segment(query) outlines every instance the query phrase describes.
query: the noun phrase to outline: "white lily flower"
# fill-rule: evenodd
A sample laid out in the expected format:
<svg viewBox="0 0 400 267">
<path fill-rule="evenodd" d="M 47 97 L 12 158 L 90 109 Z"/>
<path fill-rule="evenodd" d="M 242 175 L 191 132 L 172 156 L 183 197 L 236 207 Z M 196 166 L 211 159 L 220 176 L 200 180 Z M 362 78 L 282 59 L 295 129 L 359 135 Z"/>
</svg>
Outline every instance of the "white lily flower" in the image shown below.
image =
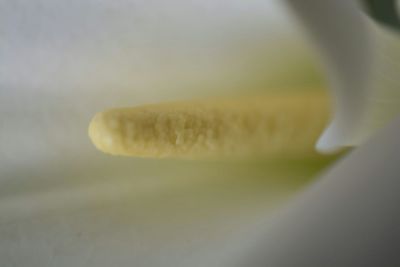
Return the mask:
<svg viewBox="0 0 400 267">
<path fill-rule="evenodd" d="M 14 1 L 0 0 L 0 266 L 13 266 L 220 266 L 243 239 L 243 230 L 272 218 L 274 213 L 308 185 L 330 162 L 325 160 L 266 161 L 262 159 L 243 161 L 223 161 L 150 160 L 114 157 L 101 154 L 92 146 L 87 135 L 87 125 L 95 113 L 108 107 L 125 106 L 168 100 L 243 93 L 261 92 L 267 89 L 294 90 L 298 88 L 321 88 L 325 85 L 312 53 L 296 23 L 280 1 L 175 0 L 171 1 L 122 0 L 118 1 L 94 0 L 60 0 Z"/>
</svg>

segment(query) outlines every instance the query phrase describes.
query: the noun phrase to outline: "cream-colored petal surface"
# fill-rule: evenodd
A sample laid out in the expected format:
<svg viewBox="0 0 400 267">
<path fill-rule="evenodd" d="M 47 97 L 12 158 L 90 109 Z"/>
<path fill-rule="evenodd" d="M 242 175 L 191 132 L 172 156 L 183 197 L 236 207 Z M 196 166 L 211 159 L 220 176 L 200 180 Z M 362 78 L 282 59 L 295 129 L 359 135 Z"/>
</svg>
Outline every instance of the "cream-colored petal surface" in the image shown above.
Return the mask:
<svg viewBox="0 0 400 267">
<path fill-rule="evenodd" d="M 160 101 L 262 91 L 274 88 L 290 91 L 305 87 L 321 87 L 322 80 L 310 53 L 295 25 L 279 1 L 250 1 L 194 0 L 155 1 L 139 0 L 115 1 L 74 0 L 0 1 L 0 262 L 2 266 L 150 266 L 211 266 L 222 246 L 243 225 L 283 202 L 314 176 L 324 163 L 296 161 L 292 162 L 212 162 L 161 161 L 114 158 L 99 153 L 87 138 L 87 126 L 94 113 L 112 106 L 129 106 Z"/>
<path fill-rule="evenodd" d="M 0 208 L 0 257 L 4 263 L 22 265 L 29 262 L 30 266 L 107 266 L 111 265 L 126 266 L 133 264 L 143 266 L 215 266 L 224 254 L 224 249 L 241 228 L 254 223 L 284 203 L 296 192 L 302 189 L 329 162 L 325 161 L 314 161 L 269 162 L 264 160 L 247 162 L 215 162 L 139 160 L 118 157 L 100 156 L 94 161 L 85 161 L 80 164 L 68 165 L 59 164 L 50 166 L 45 170 L 21 170 L 14 172 L 14 181 L 2 182 Z M 19 178 L 24 176 L 30 179 L 21 184 Z"/>
</svg>

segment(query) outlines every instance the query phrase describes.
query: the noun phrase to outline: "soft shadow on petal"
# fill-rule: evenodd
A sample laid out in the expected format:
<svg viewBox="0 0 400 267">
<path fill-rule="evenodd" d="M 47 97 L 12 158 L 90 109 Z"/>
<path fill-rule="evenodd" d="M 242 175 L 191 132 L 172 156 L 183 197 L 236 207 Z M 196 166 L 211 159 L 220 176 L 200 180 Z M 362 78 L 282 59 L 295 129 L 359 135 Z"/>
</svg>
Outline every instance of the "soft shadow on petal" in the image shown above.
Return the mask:
<svg viewBox="0 0 400 267">
<path fill-rule="evenodd" d="M 48 264 L 84 266 L 133 263 L 148 266 L 184 266 L 193 262 L 215 265 L 227 243 L 240 228 L 265 216 L 269 212 L 286 201 L 312 179 L 328 162 L 308 161 L 267 162 L 263 160 L 246 162 L 210 162 L 138 160 L 103 156 L 74 165 L 82 168 L 72 168 L 69 164 L 53 166 L 45 170 L 20 170 L 19 175 L 32 179 L 19 184 L 18 179 L 1 184 L 2 192 L 0 200 L 0 234 L 2 238 L 0 244 L 0 256 L 18 264 L 25 264 L 28 258 L 39 266 Z M 84 169 L 85 163 L 93 167 Z"/>
</svg>

